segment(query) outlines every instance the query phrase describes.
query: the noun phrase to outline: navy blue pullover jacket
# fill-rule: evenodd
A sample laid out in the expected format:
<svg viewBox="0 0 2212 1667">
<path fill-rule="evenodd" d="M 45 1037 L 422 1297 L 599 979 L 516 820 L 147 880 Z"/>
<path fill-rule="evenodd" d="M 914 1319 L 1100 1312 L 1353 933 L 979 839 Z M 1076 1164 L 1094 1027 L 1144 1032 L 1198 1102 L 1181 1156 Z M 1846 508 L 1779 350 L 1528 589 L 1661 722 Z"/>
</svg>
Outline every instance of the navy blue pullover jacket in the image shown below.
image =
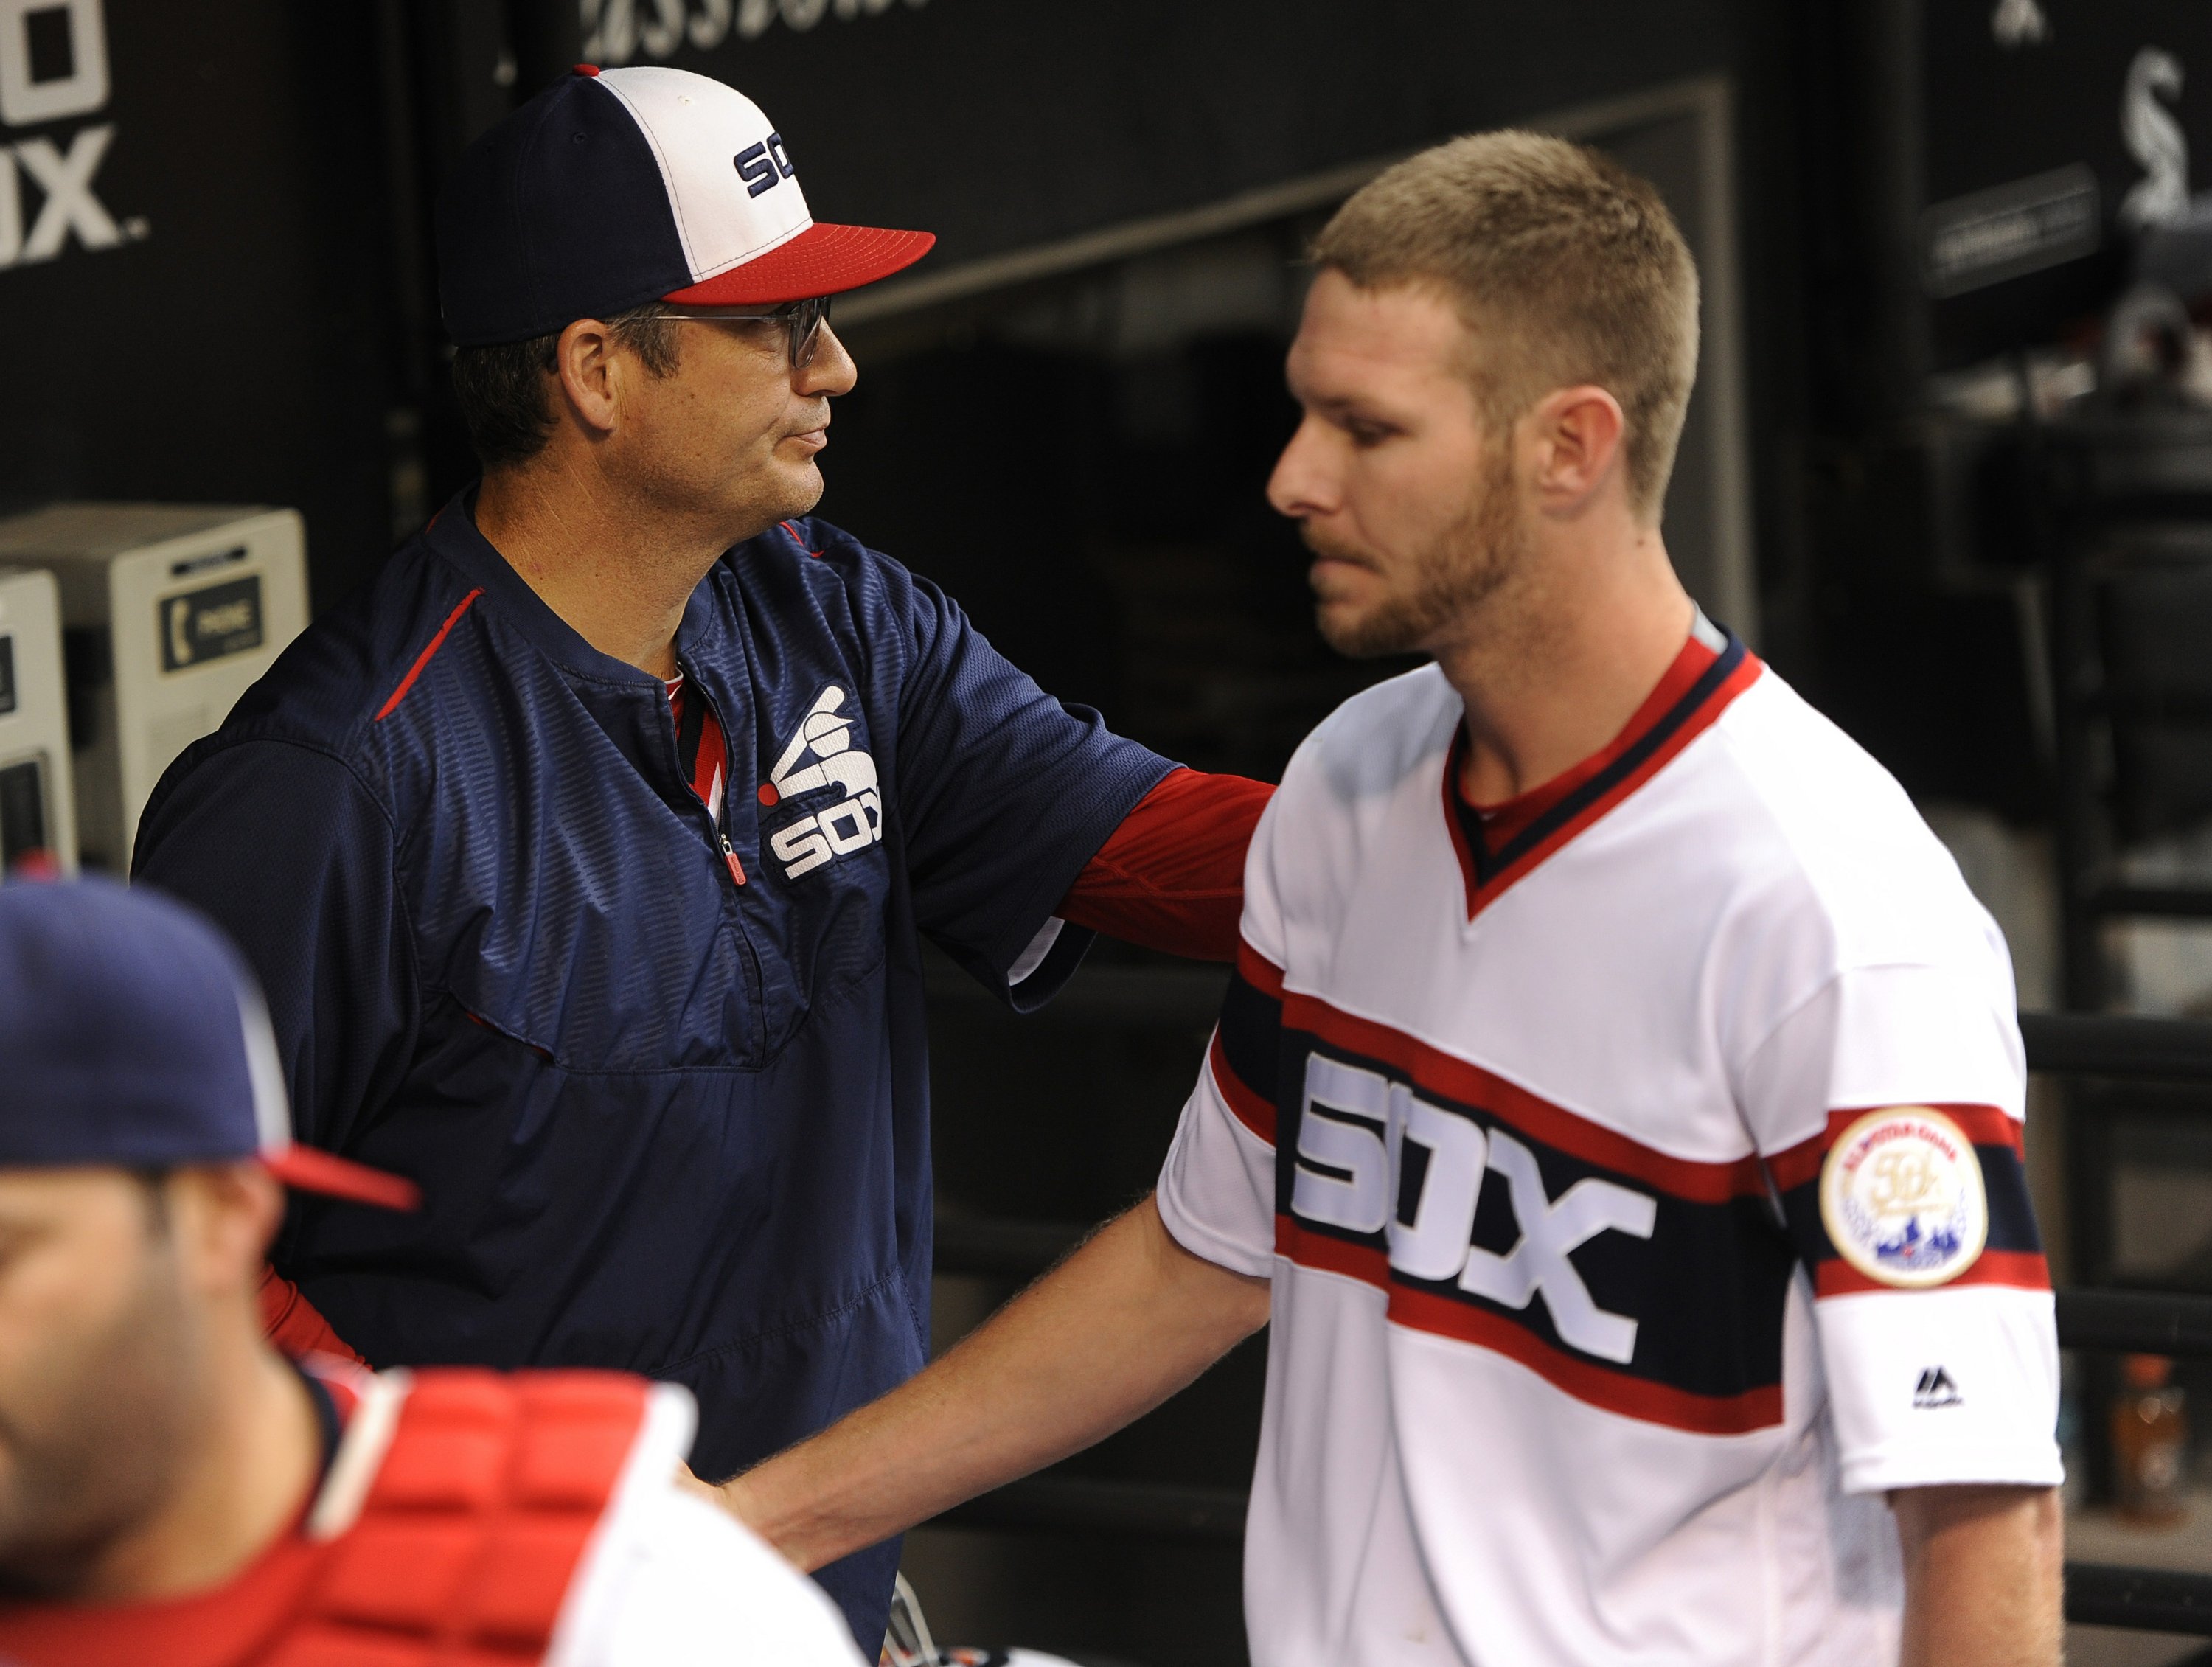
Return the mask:
<svg viewBox="0 0 2212 1667">
<path fill-rule="evenodd" d="M 621 1367 L 688 1385 L 701 1407 L 696 1470 L 726 1475 L 818 1429 L 910 1376 L 926 1360 L 933 1238 L 921 941 L 926 935 L 1018 1007 L 1040 1002 L 1073 971 L 1089 936 L 1070 926 L 1019 985 L 1010 984 L 1085 862 L 1170 765 L 1043 692 L 994 651 L 936 587 L 819 520 L 793 522 L 728 551 L 690 598 L 677 643 L 689 689 L 712 702 L 729 745 L 726 832 L 746 881 L 737 885 L 708 812 L 690 789 L 662 684 L 593 649 L 549 609 L 477 531 L 464 493 L 352 599 L 316 623 L 159 785 L 143 820 L 136 873 L 213 915 L 240 942 L 265 984 L 301 1139 L 419 1181 L 427 1202 L 415 1216 L 300 1200 L 271 1259 L 371 1362 Z M 872 1657 L 897 1553 L 896 1543 L 836 1565 L 821 1577 Z"/>
</svg>

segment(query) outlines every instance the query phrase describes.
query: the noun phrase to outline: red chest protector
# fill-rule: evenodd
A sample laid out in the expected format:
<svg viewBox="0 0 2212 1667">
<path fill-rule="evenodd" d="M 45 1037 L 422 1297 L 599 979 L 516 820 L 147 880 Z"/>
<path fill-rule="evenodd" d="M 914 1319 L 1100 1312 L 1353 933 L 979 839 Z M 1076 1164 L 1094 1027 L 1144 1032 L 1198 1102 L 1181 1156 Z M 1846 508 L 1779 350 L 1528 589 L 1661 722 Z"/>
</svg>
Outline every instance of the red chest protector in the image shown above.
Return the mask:
<svg viewBox="0 0 2212 1667">
<path fill-rule="evenodd" d="M 589 1538 L 609 1506 L 643 1422 L 649 1386 L 641 1379 L 601 1372 L 495 1373 L 451 1370 L 420 1372 L 407 1388 L 380 1464 L 342 1450 L 307 1523 L 310 1539 L 333 1533 L 289 1627 L 265 1658 L 266 1667 L 520 1667 L 541 1661 Z M 358 1434 L 374 1439 L 362 1420 L 383 1416 L 374 1390 L 354 1415 Z M 358 1518 L 343 1525 L 350 1502 L 342 1490 L 362 1488 Z"/>
<path fill-rule="evenodd" d="M 185 1599 L 109 1608 L 39 1604 L 0 1610 L 0 1662 L 119 1667 L 157 1661 L 182 1667 L 520 1667 L 543 1660 L 588 1542 L 613 1501 L 644 1424 L 652 1386 L 641 1378 L 597 1372 L 495 1372 L 454 1368 L 384 1375 L 324 1373 L 347 1421 L 343 1442 L 305 1521 L 224 1588 Z"/>
</svg>

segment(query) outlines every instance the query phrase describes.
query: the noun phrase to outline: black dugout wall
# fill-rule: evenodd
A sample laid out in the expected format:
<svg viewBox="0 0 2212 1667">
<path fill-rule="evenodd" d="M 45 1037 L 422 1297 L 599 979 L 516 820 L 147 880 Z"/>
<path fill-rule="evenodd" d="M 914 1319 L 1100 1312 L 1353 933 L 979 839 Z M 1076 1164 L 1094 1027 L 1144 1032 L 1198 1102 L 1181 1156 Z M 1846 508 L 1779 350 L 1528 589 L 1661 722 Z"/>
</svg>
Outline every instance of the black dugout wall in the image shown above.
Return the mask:
<svg viewBox="0 0 2212 1667">
<path fill-rule="evenodd" d="M 1078 0 L 1045 9 L 994 0 L 380 0 L 355 6 L 291 5 L 278 0 L 12 0 L 0 7 L 0 304 L 9 324 L 17 397 L 0 411 L 0 506 L 15 508 L 62 496 L 277 502 L 304 510 L 319 606 L 356 582 L 471 466 L 442 406 L 443 365 L 429 255 L 427 209 L 456 150 L 570 61 L 669 62 L 726 79 L 755 94 L 784 129 L 819 216 L 930 228 L 943 241 L 916 279 L 1406 149 L 1442 136 L 1735 67 L 1759 9 L 1713 0 L 1612 1 L 1573 13 L 1415 0 L 1109 3 Z"/>
</svg>

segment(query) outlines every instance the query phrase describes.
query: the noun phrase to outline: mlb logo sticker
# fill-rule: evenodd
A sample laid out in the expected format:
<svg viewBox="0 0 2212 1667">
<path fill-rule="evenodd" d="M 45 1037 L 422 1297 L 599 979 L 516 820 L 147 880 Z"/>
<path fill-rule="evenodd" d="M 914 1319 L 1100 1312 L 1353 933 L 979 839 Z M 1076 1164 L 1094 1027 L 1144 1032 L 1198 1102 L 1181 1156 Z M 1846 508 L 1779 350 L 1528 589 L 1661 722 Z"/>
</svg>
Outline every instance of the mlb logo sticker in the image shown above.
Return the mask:
<svg viewBox="0 0 2212 1667">
<path fill-rule="evenodd" d="M 1945 1284 L 1966 1271 L 1981 1256 L 1988 1234 L 1989 1212 L 1979 1159 L 1971 1141 L 1951 1119 L 1930 1107 L 1905 1107 L 1872 1111 L 1855 1121 L 1831 1149 L 1823 1165 L 1820 1196 L 1823 1221 L 1838 1255 L 1866 1277 L 1895 1287 L 1923 1288 Z"/>
</svg>

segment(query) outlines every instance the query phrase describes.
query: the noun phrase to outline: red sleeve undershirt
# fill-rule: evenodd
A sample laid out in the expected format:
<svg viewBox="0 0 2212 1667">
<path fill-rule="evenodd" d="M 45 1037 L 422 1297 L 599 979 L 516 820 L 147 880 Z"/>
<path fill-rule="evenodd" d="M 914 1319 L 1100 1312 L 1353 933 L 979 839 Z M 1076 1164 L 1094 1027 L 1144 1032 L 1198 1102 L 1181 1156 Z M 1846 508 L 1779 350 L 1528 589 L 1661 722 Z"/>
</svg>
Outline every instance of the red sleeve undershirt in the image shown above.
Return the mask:
<svg viewBox="0 0 2212 1667">
<path fill-rule="evenodd" d="M 1135 806 L 1082 871 L 1056 912 L 1073 924 L 1186 958 L 1228 962 L 1236 959 L 1246 847 L 1273 788 L 1246 778 L 1177 769 Z M 317 1351 L 368 1364 L 342 1339 L 294 1284 L 264 1267 L 258 1293 L 264 1332 L 279 1349 L 294 1359 Z M 709 786 L 702 795 L 715 805 L 719 797 Z M 702 752 L 721 752 L 711 742 Z"/>
<path fill-rule="evenodd" d="M 1057 912 L 1061 919 L 1132 942 L 1191 958 L 1231 962 L 1236 958 L 1245 850 L 1273 788 L 1237 776 L 1205 774 L 1180 768 L 1170 772 L 1134 806 L 1085 867 Z M 681 757 L 696 793 L 721 826 L 726 745 L 710 706 L 690 714 L 691 696 L 681 673 L 668 684 Z M 738 885 L 746 883 L 735 854 L 727 857 Z"/>
<path fill-rule="evenodd" d="M 314 1352 L 335 1355 L 366 1366 L 368 1363 L 338 1336 L 322 1315 L 308 1302 L 294 1284 L 264 1265 L 258 1293 L 264 1335 L 283 1354 L 295 1360 Z"/>
<path fill-rule="evenodd" d="M 1231 962 L 1236 959 L 1246 849 L 1273 787 L 1249 778 L 1176 769 L 1134 806 L 1078 877 L 1056 913 L 1073 924 L 1189 958 Z"/>
</svg>

